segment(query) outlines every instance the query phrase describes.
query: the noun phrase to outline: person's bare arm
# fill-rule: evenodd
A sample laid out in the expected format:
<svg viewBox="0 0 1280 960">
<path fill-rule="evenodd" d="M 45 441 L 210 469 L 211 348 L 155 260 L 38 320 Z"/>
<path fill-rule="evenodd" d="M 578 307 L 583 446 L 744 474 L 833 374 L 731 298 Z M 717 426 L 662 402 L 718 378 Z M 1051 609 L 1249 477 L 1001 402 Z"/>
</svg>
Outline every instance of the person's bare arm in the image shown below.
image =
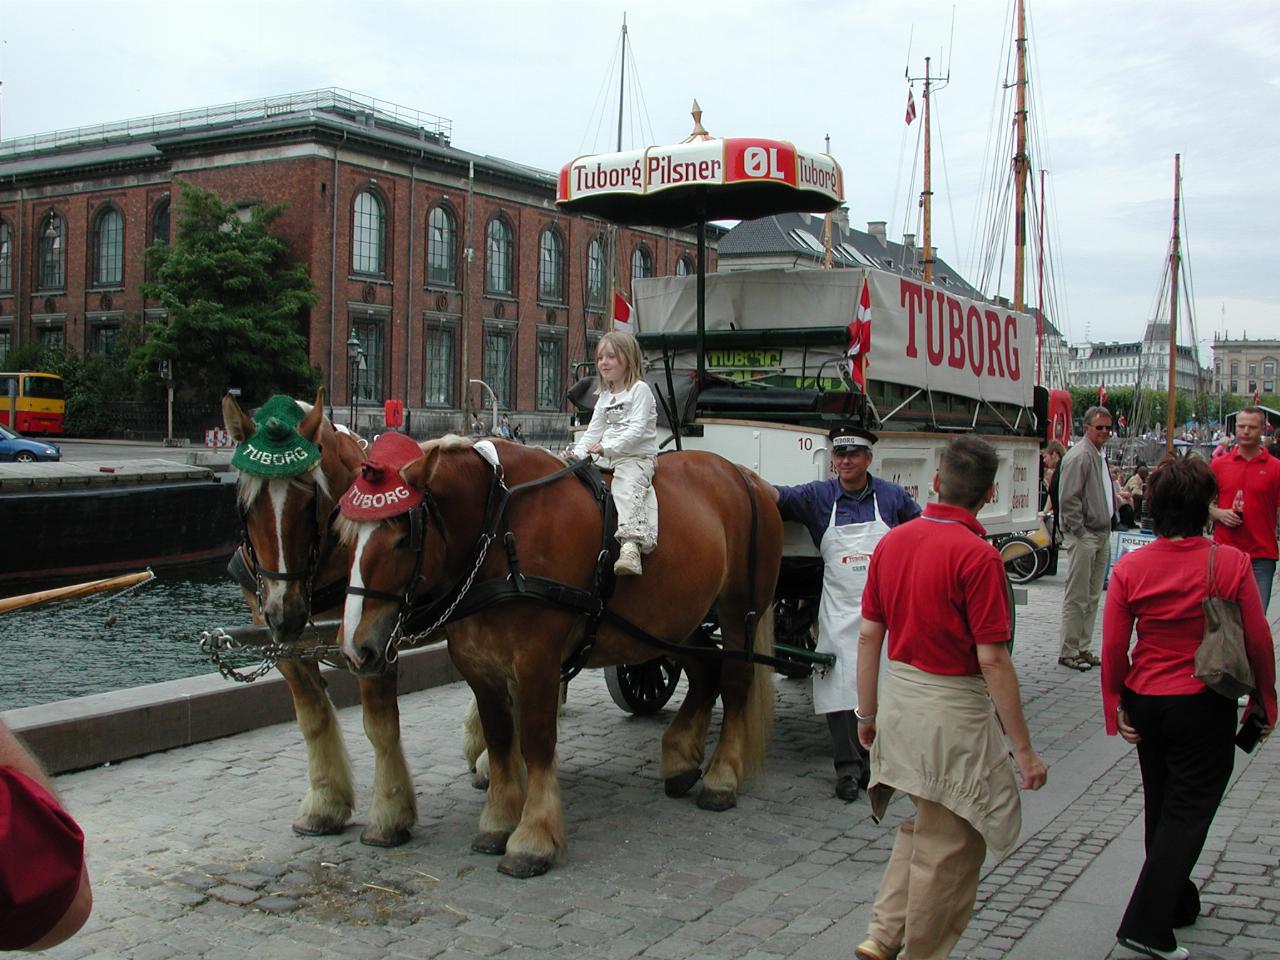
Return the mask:
<svg viewBox="0 0 1280 960">
<path fill-rule="evenodd" d="M 1032 746 L 1021 703 L 1017 677 L 1007 647 L 1001 643 L 984 643 L 976 645 L 979 665 L 997 714 L 1013 748 L 1014 759 L 1020 775 L 1020 788 L 1033 790 L 1038 789 L 1046 782 L 1047 768 Z"/>
<path fill-rule="evenodd" d="M 858 714 L 869 719 L 856 721 L 859 741 L 864 748 L 870 749 L 876 735 L 875 715 L 878 707 L 878 692 L 877 688 L 881 651 L 886 633 L 885 625 L 877 622 L 864 620 L 859 633 L 857 659 Z"/>
</svg>

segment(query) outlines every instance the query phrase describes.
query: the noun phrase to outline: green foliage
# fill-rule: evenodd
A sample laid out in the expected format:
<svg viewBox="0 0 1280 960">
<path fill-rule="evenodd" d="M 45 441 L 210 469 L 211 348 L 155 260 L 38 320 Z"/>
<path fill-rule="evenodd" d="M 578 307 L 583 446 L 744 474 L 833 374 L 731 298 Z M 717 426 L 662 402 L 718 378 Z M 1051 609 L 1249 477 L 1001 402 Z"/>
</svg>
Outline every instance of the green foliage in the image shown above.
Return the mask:
<svg viewBox="0 0 1280 960">
<path fill-rule="evenodd" d="M 212 404 L 230 386 L 240 386 L 249 405 L 278 392 L 305 396 L 313 392 L 320 379 L 320 371 L 308 364 L 305 326 L 309 309 L 316 301 L 311 280 L 303 266 L 289 263 L 287 242 L 268 232 L 283 210 L 283 206 L 254 207 L 247 222 L 240 219 L 234 206 L 223 202 L 216 194 L 179 180 L 181 195 L 176 237 L 171 246 L 159 242 L 146 251 L 146 263 L 152 279 L 143 285 L 143 295 L 159 300 L 169 311 L 169 323 L 149 325 L 146 343 L 129 357 L 129 371 L 141 381 L 157 382 L 159 361 L 170 361 L 179 395 L 184 399 Z"/>
<path fill-rule="evenodd" d="M 1145 412 L 1144 423 L 1129 422 L 1130 431 L 1144 431 L 1165 426 L 1167 422 L 1167 391 L 1148 389 L 1142 391 L 1142 406 Z M 1107 388 L 1107 401 L 1105 405 L 1117 421 L 1122 413 L 1131 422 L 1134 418 L 1134 398 L 1135 388 L 1130 387 Z M 1098 388 L 1071 387 L 1073 417 L 1082 418 L 1087 409 L 1098 404 Z M 1195 414 L 1193 397 L 1182 390 L 1176 394 L 1176 423 L 1180 425 L 1192 419 Z"/>
</svg>

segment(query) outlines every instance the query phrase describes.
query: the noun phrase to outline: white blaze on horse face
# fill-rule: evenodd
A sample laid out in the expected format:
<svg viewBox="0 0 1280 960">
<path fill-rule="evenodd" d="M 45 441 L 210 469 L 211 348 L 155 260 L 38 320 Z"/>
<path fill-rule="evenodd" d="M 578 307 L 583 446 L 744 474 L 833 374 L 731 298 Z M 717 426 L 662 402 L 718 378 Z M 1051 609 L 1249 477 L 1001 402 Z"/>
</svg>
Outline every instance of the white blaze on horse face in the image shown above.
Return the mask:
<svg viewBox="0 0 1280 960">
<path fill-rule="evenodd" d="M 349 593 L 346 597 L 343 618 L 343 633 L 342 652 L 353 662 L 360 662 L 354 639 L 363 615 L 363 597 Z M 360 523 L 353 554 L 349 582 L 350 587 L 363 588 L 364 584 L 361 571 L 361 567 L 364 551 L 371 536 L 378 526 L 376 522 Z"/>
<path fill-rule="evenodd" d="M 269 558 L 270 568 L 281 574 L 289 573 L 284 548 L 284 511 L 290 488 L 290 480 L 272 479 L 267 482 L 275 531 L 276 548 L 274 557 Z M 263 597 L 266 615 L 274 622 L 280 622 L 283 617 L 284 598 L 289 582 L 271 578 L 263 580 Z"/>
</svg>

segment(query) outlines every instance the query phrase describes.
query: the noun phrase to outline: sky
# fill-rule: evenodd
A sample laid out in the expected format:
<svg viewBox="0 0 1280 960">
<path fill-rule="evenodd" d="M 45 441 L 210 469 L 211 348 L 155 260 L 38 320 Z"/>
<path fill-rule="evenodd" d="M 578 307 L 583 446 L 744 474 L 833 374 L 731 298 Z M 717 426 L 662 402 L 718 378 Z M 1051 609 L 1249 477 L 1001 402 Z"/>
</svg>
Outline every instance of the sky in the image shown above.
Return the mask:
<svg viewBox="0 0 1280 960">
<path fill-rule="evenodd" d="M 591 0 L 361 0 L 216 0 L 0 0 L 0 139 L 336 86 L 450 119 L 454 146 L 554 171 L 580 154 L 615 148 L 619 33 L 625 13 L 630 40 L 624 148 L 681 140 L 690 131 L 689 104 L 696 97 L 712 135 L 769 137 L 820 150 L 827 135 L 843 171 L 851 224 L 886 219 L 891 237 L 918 233 L 920 119 L 906 126 L 907 72 L 947 76 L 933 97 L 933 241 L 943 259 L 976 282 L 982 215 L 992 202 L 982 170 L 1008 163 L 997 99 L 1006 80 L 1013 0 L 877 0 L 758 2 L 754 0 Z M 1139 339 L 1158 302 L 1171 234 L 1174 154 L 1182 154 L 1183 240 L 1202 364 L 1209 364 L 1212 335 L 1280 338 L 1280 288 L 1267 266 L 1280 222 L 1280 7 L 1271 0 L 1127 0 L 1028 0 L 1034 168 L 1044 168 L 1052 291 L 1050 314 L 1073 342 Z M 988 293 L 1012 293 L 1010 254 L 986 287 Z M 1180 340 L 1193 339 L 1184 319 Z"/>
</svg>

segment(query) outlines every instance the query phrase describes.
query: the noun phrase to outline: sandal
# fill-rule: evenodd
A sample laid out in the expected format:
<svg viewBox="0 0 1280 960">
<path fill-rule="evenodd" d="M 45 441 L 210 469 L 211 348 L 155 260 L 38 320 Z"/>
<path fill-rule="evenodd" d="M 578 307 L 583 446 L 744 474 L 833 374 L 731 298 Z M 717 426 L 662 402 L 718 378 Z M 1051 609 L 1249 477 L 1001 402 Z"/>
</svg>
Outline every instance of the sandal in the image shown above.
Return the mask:
<svg viewBox="0 0 1280 960">
<path fill-rule="evenodd" d="M 857 946 L 854 955 L 859 960 L 893 960 L 898 954 L 901 948 L 895 949 L 889 949 L 873 938 L 868 937 Z"/>
<path fill-rule="evenodd" d="M 1059 664 L 1078 671 L 1084 672 L 1092 669 L 1092 664 L 1086 659 L 1075 657 L 1061 657 L 1057 660 Z"/>
<path fill-rule="evenodd" d="M 1091 652 L 1085 652 L 1078 655 L 1077 659 L 1082 662 L 1086 662 L 1094 667 L 1101 667 L 1101 659 Z"/>
</svg>

